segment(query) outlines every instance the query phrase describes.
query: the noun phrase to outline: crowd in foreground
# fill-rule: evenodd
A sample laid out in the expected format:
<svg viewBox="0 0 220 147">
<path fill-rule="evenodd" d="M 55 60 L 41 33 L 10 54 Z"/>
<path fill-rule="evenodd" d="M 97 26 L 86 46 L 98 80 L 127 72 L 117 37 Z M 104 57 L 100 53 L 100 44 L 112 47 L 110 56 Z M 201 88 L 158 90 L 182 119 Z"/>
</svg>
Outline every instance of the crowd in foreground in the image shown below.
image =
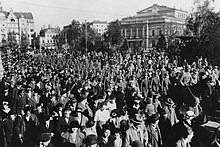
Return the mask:
<svg viewBox="0 0 220 147">
<path fill-rule="evenodd" d="M 110 54 L 92 52 L 87 54 L 65 54 L 58 56 L 54 53 L 47 53 L 37 56 L 25 55 L 27 54 L 10 56 L 7 60 L 2 61 L 4 68 L 4 76 L 0 84 L 0 147 L 89 147 L 204 147 L 210 147 L 219 146 L 220 128 L 217 128 L 213 136 L 203 125 L 209 121 L 205 114 L 213 112 L 215 102 L 218 102 L 219 76 L 219 71 L 218 67 L 209 65 L 206 58 L 198 58 L 190 65 L 185 61 L 180 65 L 177 60 L 171 60 L 162 54 L 151 54 L 151 56 L 139 55 L 129 55 L 123 56 L 119 53 Z"/>
</svg>

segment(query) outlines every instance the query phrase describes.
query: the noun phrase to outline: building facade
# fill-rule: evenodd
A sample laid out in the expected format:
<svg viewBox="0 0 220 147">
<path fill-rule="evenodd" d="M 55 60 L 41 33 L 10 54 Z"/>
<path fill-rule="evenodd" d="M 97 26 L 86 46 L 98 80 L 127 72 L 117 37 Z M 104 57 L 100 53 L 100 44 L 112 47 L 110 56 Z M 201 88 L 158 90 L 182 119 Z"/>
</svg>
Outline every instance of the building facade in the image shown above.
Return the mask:
<svg viewBox="0 0 220 147">
<path fill-rule="evenodd" d="M 31 12 L 14 12 L 12 9 L 8 12 L 3 10 L 2 6 L 0 6 L 0 42 L 6 41 L 7 43 L 9 33 L 11 36 L 12 34 L 15 36 L 17 43 L 21 43 L 21 38 L 24 34 L 27 37 L 29 45 L 31 45 L 33 38 L 33 36 L 35 31 L 34 20 L 33 16 Z"/>
<path fill-rule="evenodd" d="M 98 35 L 102 35 L 107 31 L 108 23 L 107 21 L 103 21 L 95 20 L 91 22 L 91 26 L 95 31 Z"/>
<path fill-rule="evenodd" d="M 129 44 L 129 47 L 133 48 L 138 47 L 146 48 L 150 48 L 154 47 L 157 43 L 158 39 L 162 34 L 166 36 L 165 37 L 173 35 L 179 35 L 183 34 L 185 26 L 185 20 L 188 16 L 188 12 L 178 9 L 165 6 L 161 6 L 156 4 L 153 5 L 140 11 L 138 11 L 136 15 L 124 18 L 122 18 L 121 23 L 121 31 L 122 35 L 126 38 Z"/>
<path fill-rule="evenodd" d="M 40 31 L 39 36 L 40 34 L 39 40 L 40 38 L 39 44 L 40 42 L 40 49 L 55 49 L 57 47 L 57 43 L 58 39 L 57 41 L 56 37 L 60 32 L 60 28 L 58 27 L 53 27 L 49 25 L 48 26 L 47 28 L 43 27 Z"/>
</svg>

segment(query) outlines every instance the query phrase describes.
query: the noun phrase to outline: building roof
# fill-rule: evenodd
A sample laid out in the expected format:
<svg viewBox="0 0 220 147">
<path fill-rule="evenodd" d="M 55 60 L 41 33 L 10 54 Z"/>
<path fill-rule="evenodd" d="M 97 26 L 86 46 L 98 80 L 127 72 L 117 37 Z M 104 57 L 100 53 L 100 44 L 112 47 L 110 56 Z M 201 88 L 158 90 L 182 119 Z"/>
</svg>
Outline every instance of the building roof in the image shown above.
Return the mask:
<svg viewBox="0 0 220 147">
<path fill-rule="evenodd" d="M 14 13 L 17 18 L 21 18 L 21 16 L 22 16 L 27 19 L 33 19 L 33 16 L 31 12 L 14 12 Z"/>
<path fill-rule="evenodd" d="M 44 29 L 43 28 L 40 32 L 40 36 L 44 37 L 45 35 L 45 34 L 49 33 L 53 33 L 58 34 L 60 32 L 60 28 L 58 27 L 54 28 L 51 27 Z"/>
<path fill-rule="evenodd" d="M 9 14 L 10 13 L 3 10 L 0 11 L 0 12 L 5 14 L 5 16 L 8 16 Z"/>
<path fill-rule="evenodd" d="M 34 19 L 32 13 L 30 12 L 13 12 L 17 19 L 18 18 L 24 17 L 26 19 Z M 1 13 L 4 13 L 6 18 L 9 16 L 10 12 L 4 11 L 5 10 L 0 10 Z"/>
<path fill-rule="evenodd" d="M 157 8 L 158 12 L 169 11 L 176 11 L 174 10 L 181 11 L 187 13 L 189 12 L 183 10 L 169 7 L 162 5 L 163 6 L 156 4 L 155 4 L 151 6 L 142 10 L 138 11 L 137 14 L 140 14 L 148 12 L 148 11 L 153 9 L 156 8 Z"/>
<path fill-rule="evenodd" d="M 93 20 L 95 21 L 90 22 L 93 24 L 107 24 L 107 21 Z"/>
<path fill-rule="evenodd" d="M 122 17 L 122 21 L 138 21 L 143 19 L 144 18 L 148 18 L 152 20 L 153 19 L 161 18 L 162 19 L 171 17 L 175 17 L 174 11 L 181 11 L 186 14 L 188 13 L 188 12 L 181 10 L 165 6 L 162 6 L 155 4 L 151 6 L 140 11 L 138 11 L 136 15 L 123 18 Z"/>
</svg>

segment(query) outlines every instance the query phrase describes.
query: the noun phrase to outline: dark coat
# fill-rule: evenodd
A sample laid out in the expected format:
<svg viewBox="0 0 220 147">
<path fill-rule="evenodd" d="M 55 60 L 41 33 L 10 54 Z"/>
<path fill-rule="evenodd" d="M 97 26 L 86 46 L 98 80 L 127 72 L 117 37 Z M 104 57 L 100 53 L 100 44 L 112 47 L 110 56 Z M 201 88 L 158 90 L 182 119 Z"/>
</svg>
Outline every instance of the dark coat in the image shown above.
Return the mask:
<svg viewBox="0 0 220 147">
<path fill-rule="evenodd" d="M 67 132 L 67 130 L 71 122 L 74 121 L 74 117 L 70 116 L 69 120 L 70 121 L 66 122 L 64 117 L 60 117 L 58 121 L 58 125 L 57 130 L 56 130 L 58 134 L 61 134 L 63 132 Z"/>
<path fill-rule="evenodd" d="M 39 130 L 39 132 L 40 134 L 45 133 L 54 133 L 55 129 L 53 121 L 51 120 L 49 124 L 49 126 L 47 129 L 45 122 L 41 123 L 38 128 Z"/>
<path fill-rule="evenodd" d="M 54 146 L 51 142 L 48 144 L 49 145 L 45 147 L 54 147 Z M 39 142 L 38 145 L 34 145 L 33 147 L 41 147 Z"/>
<path fill-rule="evenodd" d="M 158 126 L 156 127 L 158 135 L 158 140 L 156 136 L 156 132 L 150 123 L 148 126 L 147 124 L 146 130 L 147 128 L 148 136 L 148 143 L 149 143 L 154 147 L 161 147 L 163 143 L 162 142 L 162 136 L 160 130 Z"/>
<path fill-rule="evenodd" d="M 113 147 L 114 145 L 114 137 L 113 136 L 109 136 L 108 138 L 108 142 L 106 144 L 104 141 L 100 136 L 99 140 L 99 147 Z"/>
</svg>

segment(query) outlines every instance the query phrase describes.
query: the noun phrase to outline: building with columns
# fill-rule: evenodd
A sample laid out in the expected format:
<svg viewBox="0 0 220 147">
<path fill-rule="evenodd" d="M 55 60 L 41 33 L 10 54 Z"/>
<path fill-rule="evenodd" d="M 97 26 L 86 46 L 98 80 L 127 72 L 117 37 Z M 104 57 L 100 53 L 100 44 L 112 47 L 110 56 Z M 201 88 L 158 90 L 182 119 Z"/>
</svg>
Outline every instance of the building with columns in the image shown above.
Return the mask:
<svg viewBox="0 0 220 147">
<path fill-rule="evenodd" d="M 8 36 L 8 34 L 13 34 L 15 37 L 17 41 L 17 43 L 20 43 L 21 39 L 21 36 L 24 35 L 28 38 L 29 45 L 31 45 L 33 39 L 34 31 L 35 31 L 34 20 L 33 16 L 31 12 L 14 12 L 12 9 L 8 12 L 3 10 L 3 8 L 0 3 L 0 42 L 1 44 L 3 40 L 7 42 Z"/>
<path fill-rule="evenodd" d="M 185 20 L 188 16 L 188 12 L 178 9 L 165 6 L 161 6 L 156 4 L 153 5 L 140 11 L 138 11 L 136 15 L 124 18 L 122 18 L 121 23 L 121 31 L 122 35 L 126 38 L 129 44 L 129 47 L 133 48 L 138 47 L 146 48 L 150 48 L 154 47 L 157 43 L 158 39 L 161 34 L 165 35 L 165 37 L 175 34 L 175 35 L 179 35 L 183 34 L 185 25 Z"/>
</svg>

